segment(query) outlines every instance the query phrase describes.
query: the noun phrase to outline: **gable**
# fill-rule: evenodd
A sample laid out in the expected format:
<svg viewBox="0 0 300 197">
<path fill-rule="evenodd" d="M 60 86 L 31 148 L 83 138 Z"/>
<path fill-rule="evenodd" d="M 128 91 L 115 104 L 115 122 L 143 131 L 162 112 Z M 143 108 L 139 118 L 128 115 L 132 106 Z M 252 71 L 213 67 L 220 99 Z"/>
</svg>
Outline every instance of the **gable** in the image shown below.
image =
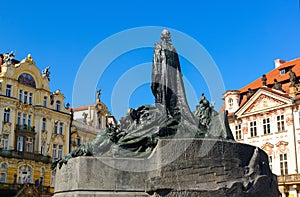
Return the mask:
<svg viewBox="0 0 300 197">
<path fill-rule="evenodd" d="M 252 113 L 260 111 L 265 109 L 277 107 L 286 104 L 286 102 L 284 102 L 281 100 L 273 98 L 264 94 L 261 94 L 250 106 L 244 113 Z"/>
<path fill-rule="evenodd" d="M 259 89 L 244 105 L 237 110 L 235 114 L 239 117 L 247 116 L 267 111 L 285 107 L 292 105 L 292 101 L 291 99 L 276 93 L 263 89 Z"/>
</svg>

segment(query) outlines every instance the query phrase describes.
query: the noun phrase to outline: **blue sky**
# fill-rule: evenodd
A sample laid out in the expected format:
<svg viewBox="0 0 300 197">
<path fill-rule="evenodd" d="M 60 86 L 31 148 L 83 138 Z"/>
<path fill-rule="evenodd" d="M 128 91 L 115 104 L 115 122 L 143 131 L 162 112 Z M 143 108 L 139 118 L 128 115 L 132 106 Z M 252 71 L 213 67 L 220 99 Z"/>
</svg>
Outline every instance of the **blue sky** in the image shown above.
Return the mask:
<svg viewBox="0 0 300 197">
<path fill-rule="evenodd" d="M 204 1 L 200 0 L 172 1 L 67 1 L 21 1 L 17 3 L 1 2 L 0 23 L 0 36 L 1 40 L 0 53 L 16 51 L 16 59 L 22 59 L 30 53 L 40 69 L 51 66 L 51 91 L 59 89 L 65 94 L 66 100 L 74 106 L 72 98 L 74 82 L 78 71 L 83 61 L 94 47 L 107 38 L 122 31 L 137 27 L 150 26 L 159 26 L 174 29 L 184 33 L 199 42 L 208 52 L 216 64 L 223 78 L 225 89 L 239 89 L 260 76 L 274 68 L 273 60 L 278 58 L 289 60 L 300 57 L 300 12 L 298 0 L 232 0 L 225 1 L 215 0 Z M 148 84 L 142 85 L 133 90 L 126 106 L 119 101 L 125 99 L 121 97 L 112 99 L 112 94 L 118 95 L 113 88 L 123 74 L 137 65 L 152 61 L 153 48 L 144 48 L 128 52 L 113 60 L 95 85 L 102 88 L 102 101 L 112 110 L 113 104 L 123 110 L 112 111 L 118 118 L 124 114 L 125 107 L 136 107 L 140 105 L 154 103 Z M 183 74 L 191 83 L 198 99 L 203 91 L 208 95 L 209 99 L 216 101 L 217 107 L 222 105 L 221 95 L 217 98 L 209 98 L 209 84 L 206 84 L 200 73 L 195 72 L 193 66 L 189 61 L 181 57 L 181 62 L 183 69 Z M 90 105 L 95 99 L 96 88 L 86 98 L 75 102 L 78 105 Z M 190 107 L 194 109 L 195 101 L 190 101 Z M 159 41 L 159 32 L 156 39 L 152 43 Z M 177 39 L 173 37 L 175 48 Z M 103 66 L 100 59 L 98 65 Z M 120 88 L 126 89 L 126 84 Z M 150 74 L 144 78 L 149 78 Z"/>
</svg>

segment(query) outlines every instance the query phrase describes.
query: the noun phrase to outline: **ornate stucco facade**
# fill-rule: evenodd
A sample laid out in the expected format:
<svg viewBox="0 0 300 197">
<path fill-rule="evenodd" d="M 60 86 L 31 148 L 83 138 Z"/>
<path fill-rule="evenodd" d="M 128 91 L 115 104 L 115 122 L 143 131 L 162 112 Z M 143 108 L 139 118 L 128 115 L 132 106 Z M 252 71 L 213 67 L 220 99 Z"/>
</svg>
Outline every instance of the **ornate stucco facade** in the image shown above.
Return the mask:
<svg viewBox="0 0 300 197">
<path fill-rule="evenodd" d="M 50 80 L 50 73 L 48 67 L 41 73 L 39 69 L 35 64 L 30 55 L 21 61 L 15 60 L 12 54 L 5 54 L 0 57 L 1 72 L 0 70 L 0 165 L 1 169 L 0 184 L 11 184 L 38 183 L 49 188 L 53 186 L 53 173 L 50 169 L 52 159 L 61 157 L 69 152 L 70 131 L 71 113 L 64 104 L 64 95 L 58 90 L 52 93 L 49 86 Z"/>
<path fill-rule="evenodd" d="M 279 189 L 283 196 L 300 196 L 300 129 L 300 85 L 299 81 L 300 71 L 300 58 L 287 62 L 280 60 L 275 60 L 275 69 L 244 87 L 239 90 L 229 90 L 224 95 L 224 104 L 223 109 L 228 111 L 230 126 L 235 138 L 238 142 L 245 143 L 257 146 L 261 148 L 268 154 L 270 166 L 274 174 L 278 175 Z"/>
</svg>

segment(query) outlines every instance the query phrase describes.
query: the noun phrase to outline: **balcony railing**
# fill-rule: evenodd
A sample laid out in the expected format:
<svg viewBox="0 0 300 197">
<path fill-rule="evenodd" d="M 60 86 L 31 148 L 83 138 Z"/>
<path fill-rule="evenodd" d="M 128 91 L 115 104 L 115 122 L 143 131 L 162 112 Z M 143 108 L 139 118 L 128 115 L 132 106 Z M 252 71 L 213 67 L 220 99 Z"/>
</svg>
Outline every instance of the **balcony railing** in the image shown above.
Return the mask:
<svg viewBox="0 0 300 197">
<path fill-rule="evenodd" d="M 28 152 L 19 151 L 11 150 L 6 150 L 0 149 L 0 156 L 5 157 L 15 158 L 24 159 L 33 160 L 39 162 L 47 163 L 51 163 L 51 157 L 49 156 L 45 156 L 41 154 Z"/>
<path fill-rule="evenodd" d="M 278 182 L 280 184 L 288 184 L 290 182 L 294 182 L 292 183 L 299 182 L 300 182 L 300 174 L 290 174 L 286 175 L 281 175 L 277 176 Z"/>
<path fill-rule="evenodd" d="M 35 132 L 35 127 L 33 126 L 29 126 L 25 124 L 23 125 L 16 124 L 16 130 L 19 131 L 26 131 Z"/>
</svg>

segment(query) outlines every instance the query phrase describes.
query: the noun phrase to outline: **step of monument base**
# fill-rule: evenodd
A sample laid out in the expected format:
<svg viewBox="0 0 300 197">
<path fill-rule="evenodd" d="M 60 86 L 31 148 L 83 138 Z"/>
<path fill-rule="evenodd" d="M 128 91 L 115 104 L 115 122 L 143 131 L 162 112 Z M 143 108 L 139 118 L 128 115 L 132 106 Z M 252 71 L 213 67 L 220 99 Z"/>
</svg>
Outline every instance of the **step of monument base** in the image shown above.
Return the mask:
<svg viewBox="0 0 300 197">
<path fill-rule="evenodd" d="M 148 197 L 150 196 L 143 192 L 124 192 L 106 191 L 66 191 L 62 193 L 57 193 L 56 192 L 55 197 Z"/>
<path fill-rule="evenodd" d="M 240 197 L 247 196 L 278 196 L 277 179 L 271 172 L 268 165 L 268 156 L 261 150 L 249 145 L 237 143 L 233 141 L 210 139 L 169 139 L 159 141 L 152 155 L 145 159 L 137 158 L 88 157 L 79 157 L 70 159 L 66 165 L 63 165 L 61 169 L 57 169 L 55 184 L 55 193 L 54 197 L 84 196 L 103 197 L 111 196 L 120 197 L 163 197 L 187 196 L 191 197 L 218 196 L 236 196 Z"/>
</svg>

